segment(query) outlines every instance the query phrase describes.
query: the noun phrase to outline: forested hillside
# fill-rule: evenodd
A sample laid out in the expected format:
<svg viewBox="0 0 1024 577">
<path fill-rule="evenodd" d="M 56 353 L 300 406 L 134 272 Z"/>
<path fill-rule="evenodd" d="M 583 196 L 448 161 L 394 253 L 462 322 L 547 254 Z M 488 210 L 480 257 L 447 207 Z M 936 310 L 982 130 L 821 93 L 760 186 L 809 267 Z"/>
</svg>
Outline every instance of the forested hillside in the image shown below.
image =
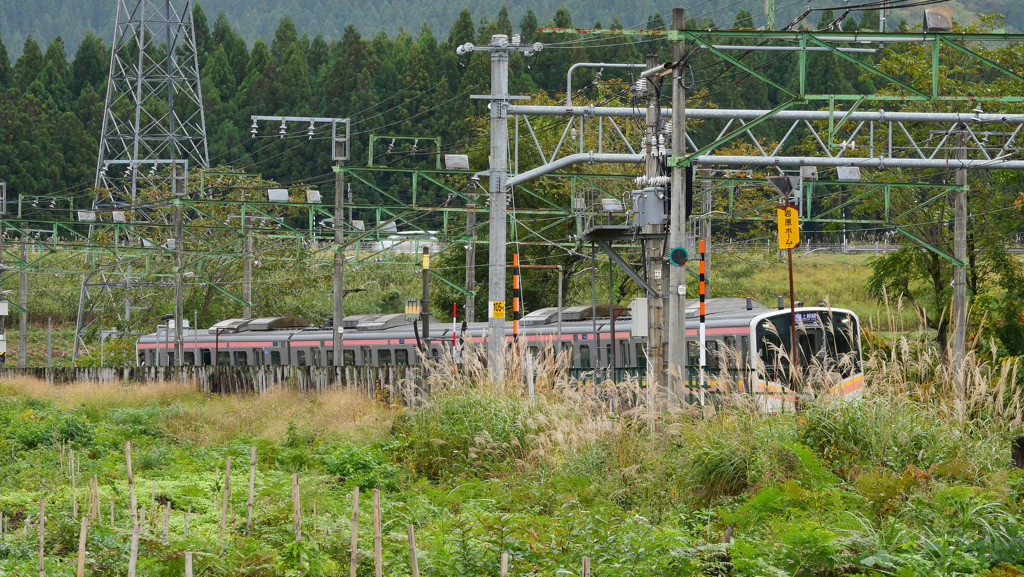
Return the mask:
<svg viewBox="0 0 1024 577">
<path fill-rule="evenodd" d="M 237 32 L 251 46 L 257 37 L 270 38 L 283 15 L 289 16 L 299 29 L 313 36 L 320 32 L 328 40 L 341 38 L 346 27 L 350 24 L 369 37 L 381 29 L 393 35 L 403 28 L 417 35 L 425 23 L 437 34 L 445 33 L 463 8 L 469 9 L 476 19 L 498 13 L 503 0 L 466 0 L 459 3 L 415 0 L 342 0 L 335 2 L 316 0 L 204 0 L 200 3 L 212 19 L 222 10 L 230 17 Z M 21 46 L 29 34 L 45 45 L 59 34 L 70 46 L 77 46 L 89 29 L 109 42 L 112 33 L 116 7 L 115 0 L 35 0 L 27 10 L 25 2 L 2 0 L 0 4 L 0 32 L 15 56 L 20 55 Z M 565 0 L 561 3 L 569 10 L 578 26 L 592 26 L 599 21 L 607 26 L 616 15 L 626 27 L 641 27 L 655 11 L 667 15 L 673 6 L 682 5 L 699 18 L 712 18 L 720 26 L 731 25 L 740 9 L 751 12 L 757 25 L 764 24 L 764 0 L 691 0 L 679 3 L 668 0 Z M 1008 25 L 1015 29 L 1024 29 L 1024 11 L 1019 9 L 1019 0 L 954 0 L 949 3 L 960 21 L 967 21 L 974 13 L 996 11 L 1008 16 Z M 507 3 L 510 17 L 516 23 L 533 7 L 541 24 L 553 19 L 558 4 L 513 0 Z M 807 2 L 777 1 L 779 22 L 791 22 L 808 4 L 815 7 L 841 6 L 845 3 L 832 0 L 811 0 Z M 903 17 L 913 24 L 920 21 L 921 7 L 896 13 L 894 25 Z"/>
<path fill-rule="evenodd" d="M 553 97 L 564 90 L 566 71 L 573 62 L 640 62 L 645 52 L 658 52 L 666 59 L 671 51 L 662 37 L 619 36 L 600 43 L 572 44 L 572 35 L 536 33 L 540 16 L 531 9 L 516 22 L 504 5 L 494 14 L 474 14 L 464 9 L 442 35 L 425 26 L 411 33 L 365 35 L 350 23 L 337 41 L 301 29 L 289 16 L 281 17 L 273 34 L 249 44 L 225 12 L 212 19 L 200 5 L 194 10 L 211 165 L 232 166 L 285 182 L 304 181 L 312 185 L 331 182 L 329 167 L 326 146 L 307 143 L 304 133 L 279 140 L 275 126 L 250 137 L 250 115 L 324 115 L 353 118 L 353 159 L 365 164 L 369 134 L 441 137 L 444 152 L 471 153 L 477 166 L 486 163 L 480 133 L 483 105 L 469 100 L 470 95 L 486 92 L 490 76 L 486 53 L 456 56 L 455 47 L 466 42 L 484 43 L 495 33 L 521 32 L 527 42 L 556 43 L 530 59 L 514 58 L 511 70 L 512 92 L 526 94 L 542 91 Z M 85 190 L 93 183 L 109 59 L 108 43 L 101 37 L 88 32 L 76 48 L 57 38 L 43 46 L 31 37 L 20 46 L 21 54 L 11 66 L 5 45 L 0 41 L 0 164 L 10 195 L 70 195 L 80 205 L 89 200 Z M 778 100 L 770 91 L 720 90 L 722 70 L 712 68 L 696 79 L 698 91 L 707 89 L 707 100 L 721 107 L 768 107 Z M 610 71 L 598 83 L 591 69 L 576 74 L 581 97 L 628 103 L 628 76 Z M 858 71 L 823 57 L 819 65 L 836 72 L 813 77 L 809 90 L 826 92 L 835 83 L 858 84 Z M 788 63 L 753 52 L 745 58 L 784 84 L 794 81 Z M 859 22 L 852 16 L 843 23 L 846 28 L 877 29 L 878 13 L 869 11 Z M 551 23 L 569 28 L 579 22 L 567 8 L 559 8 Z M 753 15 L 741 10 L 730 26 L 753 27 Z M 657 13 L 642 25 L 651 28 L 665 28 Z M 816 25 L 831 23 L 839 15 L 825 10 Z M 392 157 L 386 160 L 402 167 L 415 160 Z M 621 20 L 613 18 L 606 23 L 611 28 L 623 28 Z M 746 86 L 742 77 L 732 79 L 732 86 Z M 691 26 L 708 26 L 710 21 L 693 20 Z"/>
</svg>

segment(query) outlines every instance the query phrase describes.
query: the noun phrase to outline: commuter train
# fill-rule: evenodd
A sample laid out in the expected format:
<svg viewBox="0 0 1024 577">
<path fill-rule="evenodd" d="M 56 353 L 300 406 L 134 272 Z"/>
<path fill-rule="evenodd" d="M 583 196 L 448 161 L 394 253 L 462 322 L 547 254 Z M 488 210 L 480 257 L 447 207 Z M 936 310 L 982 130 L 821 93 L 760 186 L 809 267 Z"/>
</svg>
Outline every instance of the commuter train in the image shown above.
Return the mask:
<svg viewBox="0 0 1024 577">
<path fill-rule="evenodd" d="M 706 301 L 706 356 L 704 370 L 699 371 L 700 351 L 696 302 L 686 313 L 686 385 L 701 383 L 706 390 L 722 390 L 727 379 L 750 392 L 771 393 L 785 391 L 789 381 L 789 355 L 779 354 L 790 349 L 790 309 L 773 309 L 747 298 L 719 298 Z M 566 353 L 574 374 L 620 379 L 631 376 L 643 379 L 648 367 L 647 337 L 637 336 L 629 307 L 616 307 L 614 323 L 608 305 L 563 307 L 560 319 L 557 307 L 532 311 L 521 320 L 519 338 L 528 354 L 538 357 L 552 350 Z M 224 320 L 205 330 L 184 328 L 183 364 L 191 365 L 261 366 L 266 365 L 334 366 L 333 331 L 329 322 L 317 327 L 296 316 Z M 402 314 L 357 314 L 344 318 L 343 366 L 416 365 L 425 354 L 437 359 L 454 346 L 481 345 L 487 341 L 488 323 L 463 323 L 458 328 L 431 318 L 429 340 L 423 338 L 422 330 Z M 827 373 L 826 389 L 845 395 L 859 395 L 863 385 L 859 319 L 852 311 L 818 306 L 796 308 L 798 366 L 815 368 L 819 376 Z M 136 344 L 139 365 L 174 366 L 173 328 L 160 327 L 158 332 L 142 336 Z M 513 337 L 507 329 L 506 340 L 512 342 Z M 667 341 L 680 337 L 666 334 Z"/>
</svg>

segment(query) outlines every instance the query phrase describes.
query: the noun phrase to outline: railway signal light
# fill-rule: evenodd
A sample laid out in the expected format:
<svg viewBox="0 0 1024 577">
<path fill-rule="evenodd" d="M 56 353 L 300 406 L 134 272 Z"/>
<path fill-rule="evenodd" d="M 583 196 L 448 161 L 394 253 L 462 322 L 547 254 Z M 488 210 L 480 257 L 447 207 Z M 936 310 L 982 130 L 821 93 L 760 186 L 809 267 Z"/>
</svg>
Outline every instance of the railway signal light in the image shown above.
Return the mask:
<svg viewBox="0 0 1024 577">
<path fill-rule="evenodd" d="M 684 266 L 688 259 L 688 253 L 686 249 L 681 247 L 677 247 L 670 250 L 669 259 L 670 263 L 676 266 Z"/>
</svg>

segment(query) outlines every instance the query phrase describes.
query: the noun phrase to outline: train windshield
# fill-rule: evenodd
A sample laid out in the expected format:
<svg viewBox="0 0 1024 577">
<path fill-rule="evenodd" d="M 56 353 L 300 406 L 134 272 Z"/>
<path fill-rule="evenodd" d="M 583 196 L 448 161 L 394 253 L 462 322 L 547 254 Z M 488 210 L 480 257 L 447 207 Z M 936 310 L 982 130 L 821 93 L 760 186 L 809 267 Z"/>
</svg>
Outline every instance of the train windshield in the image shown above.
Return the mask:
<svg viewBox="0 0 1024 577">
<path fill-rule="evenodd" d="M 860 352 L 858 346 L 859 329 L 856 318 L 847 312 L 822 311 L 796 312 L 796 329 L 797 359 L 800 366 L 820 365 L 827 370 L 839 372 L 844 378 L 860 371 Z M 768 379 L 777 382 L 788 381 L 791 358 L 790 314 L 784 311 L 759 321 L 756 327 L 757 352 Z"/>
</svg>

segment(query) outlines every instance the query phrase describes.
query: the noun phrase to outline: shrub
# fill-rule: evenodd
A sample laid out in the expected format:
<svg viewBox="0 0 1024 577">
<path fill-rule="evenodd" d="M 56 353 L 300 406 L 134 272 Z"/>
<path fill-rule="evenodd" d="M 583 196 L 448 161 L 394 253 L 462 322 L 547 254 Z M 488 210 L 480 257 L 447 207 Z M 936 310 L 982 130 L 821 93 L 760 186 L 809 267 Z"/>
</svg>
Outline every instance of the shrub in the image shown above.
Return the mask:
<svg viewBox="0 0 1024 577">
<path fill-rule="evenodd" d="M 349 444 L 340 444 L 335 446 L 333 451 L 320 457 L 324 470 L 338 478 L 339 482 L 357 486 L 364 489 L 398 490 L 397 478 L 399 473 L 398 468 L 389 462 L 383 452 L 377 449 L 362 447 Z"/>
<path fill-rule="evenodd" d="M 462 471 L 477 472 L 490 471 L 524 457 L 533 445 L 532 438 L 537 429 L 533 418 L 539 416 L 537 407 L 524 399 L 475 391 L 442 394 L 421 409 L 395 420 L 393 434 L 400 444 L 397 450 L 398 461 L 407 464 L 416 474 L 432 479 Z"/>
</svg>

